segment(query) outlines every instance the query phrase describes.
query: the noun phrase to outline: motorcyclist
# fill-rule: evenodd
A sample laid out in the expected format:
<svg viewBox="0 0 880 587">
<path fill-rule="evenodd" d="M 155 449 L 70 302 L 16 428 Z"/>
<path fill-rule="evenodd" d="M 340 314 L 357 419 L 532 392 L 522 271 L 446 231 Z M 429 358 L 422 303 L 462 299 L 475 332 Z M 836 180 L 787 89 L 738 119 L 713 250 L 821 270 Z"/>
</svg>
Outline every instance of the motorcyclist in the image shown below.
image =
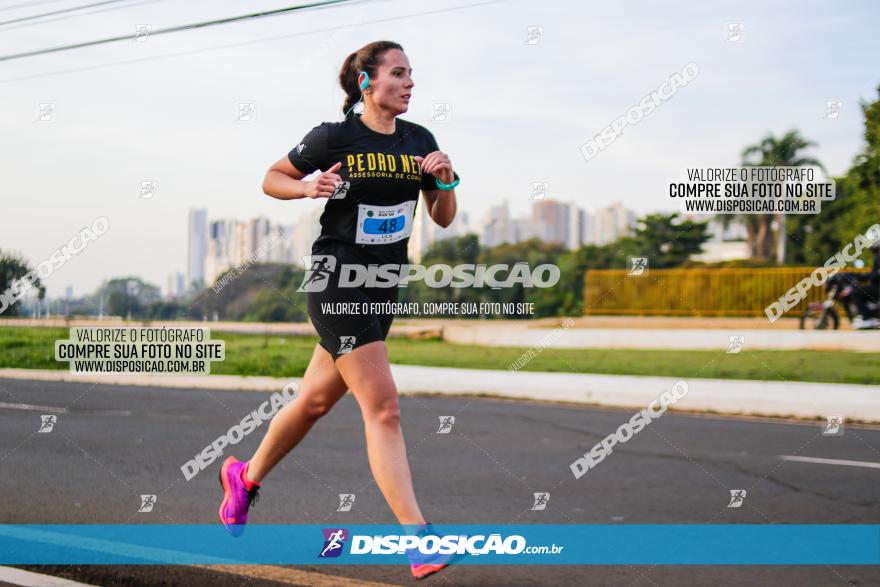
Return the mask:
<svg viewBox="0 0 880 587">
<path fill-rule="evenodd" d="M 864 278 L 859 280 L 861 284 L 855 284 L 851 298 L 857 309 L 857 313 L 852 322 L 853 329 L 870 329 L 880 327 L 880 321 L 877 316 L 878 304 L 878 298 L 880 298 L 880 240 L 869 246 L 873 253 L 873 260 L 871 272 Z"/>
</svg>

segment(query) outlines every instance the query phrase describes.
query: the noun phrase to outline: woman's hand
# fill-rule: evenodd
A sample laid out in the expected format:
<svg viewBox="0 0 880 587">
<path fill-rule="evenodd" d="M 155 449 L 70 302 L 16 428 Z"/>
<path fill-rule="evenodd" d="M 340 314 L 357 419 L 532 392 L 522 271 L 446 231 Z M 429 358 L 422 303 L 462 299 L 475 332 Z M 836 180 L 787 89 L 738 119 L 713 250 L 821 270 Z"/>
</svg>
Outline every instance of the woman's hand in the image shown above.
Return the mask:
<svg viewBox="0 0 880 587">
<path fill-rule="evenodd" d="M 422 172 L 432 174 L 442 182 L 448 184 L 453 182 L 454 178 L 452 165 L 448 155 L 440 151 L 436 151 L 428 154 L 425 158 L 416 155 L 415 160 L 420 165 Z"/>
<path fill-rule="evenodd" d="M 336 189 L 342 182 L 342 178 L 334 172 L 339 170 L 342 162 L 338 162 L 322 173 L 314 180 L 307 182 L 309 184 L 305 195 L 310 198 L 328 198 L 333 195 Z"/>
</svg>

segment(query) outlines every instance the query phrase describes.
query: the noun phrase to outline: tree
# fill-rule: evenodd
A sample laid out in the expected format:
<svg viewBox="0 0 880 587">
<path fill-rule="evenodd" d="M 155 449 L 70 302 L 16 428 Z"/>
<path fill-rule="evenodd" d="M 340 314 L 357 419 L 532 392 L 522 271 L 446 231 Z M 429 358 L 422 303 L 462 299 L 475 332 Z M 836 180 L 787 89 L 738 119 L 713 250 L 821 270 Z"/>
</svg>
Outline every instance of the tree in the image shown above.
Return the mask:
<svg viewBox="0 0 880 587">
<path fill-rule="evenodd" d="M 560 279 L 554 288 L 538 289 L 529 296 L 529 301 L 535 302 L 536 316 L 563 316 L 582 315 L 584 311 L 584 276 L 587 270 L 596 269 L 626 268 L 626 255 L 613 244 L 603 245 L 587 244 L 573 251 L 569 251 L 561 255 L 557 261 L 560 272 Z"/>
<path fill-rule="evenodd" d="M 691 255 L 702 253 L 702 245 L 711 238 L 706 222 L 680 221 L 679 213 L 671 214 L 649 214 L 638 222 L 633 239 L 640 247 L 645 256 L 649 258 L 649 267 L 658 269 L 677 267 L 688 261 Z"/>
<path fill-rule="evenodd" d="M 786 166 L 790 167 L 815 166 L 825 171 L 823 166 L 816 158 L 799 156 L 799 152 L 817 144 L 802 138 L 798 130 L 794 129 L 784 134 L 780 139 L 769 133 L 760 143 L 746 147 L 741 154 L 743 166 Z M 751 256 L 768 259 L 774 254 L 771 225 L 774 218 L 773 214 L 745 214 L 743 215 L 721 215 L 721 221 L 726 227 L 733 218 L 744 224 L 747 230 L 747 240 Z M 777 259 L 780 263 L 784 261 L 785 243 L 787 239 L 785 231 L 785 215 L 779 214 L 779 241 L 776 249 Z"/>
<path fill-rule="evenodd" d="M 835 178 L 836 194 L 834 201 L 823 201 L 821 215 L 793 215 L 787 220 L 792 242 L 787 260 L 793 263 L 818 266 L 853 239 L 857 233 L 864 233 L 867 228 L 880 221 L 880 86 L 877 86 L 878 100 L 861 103 L 865 127 L 864 132 L 865 146 L 855 157 L 852 165 L 845 175 Z M 870 253 L 866 251 L 862 254 L 868 259 Z"/>
<path fill-rule="evenodd" d="M 434 242 L 419 262 L 427 268 L 436 265 L 448 265 L 452 267 L 460 264 L 489 266 L 506 264 L 508 269 L 497 273 L 496 278 L 504 282 L 513 271 L 516 264 L 527 264 L 531 271 L 541 264 L 555 264 L 565 253 L 564 246 L 554 243 L 547 243 L 535 238 L 530 240 L 513 244 L 506 243 L 490 248 L 481 248 L 477 234 L 468 234 Z M 554 288 L 524 288 L 521 283 L 495 289 L 485 284 L 481 287 L 431 287 L 423 280 L 415 280 L 400 289 L 399 301 L 406 303 L 441 302 L 475 303 L 484 302 L 535 302 L 537 315 L 554 315 L 559 303 L 555 295 L 548 292 Z"/>
<path fill-rule="evenodd" d="M 530 292 L 529 301 L 535 301 L 536 316 L 582 315 L 584 311 L 584 278 L 586 271 L 594 269 L 629 269 L 631 257 L 648 257 L 650 268 L 664 268 L 677 267 L 687 263 L 690 256 L 702 251 L 702 244 L 709 239 L 707 224 L 681 220 L 679 213 L 669 214 L 649 214 L 638 221 L 634 236 L 623 237 L 612 243 L 603 245 L 587 244 L 576 250 L 563 253 L 555 261 L 560 269 L 560 281 L 555 287 L 547 289 L 537 289 Z"/>
<path fill-rule="evenodd" d="M 486 250 L 480 255 L 479 262 L 487 265 L 506 264 L 511 271 L 517 263 L 526 263 L 532 272 L 539 266 L 545 264 L 558 264 L 559 259 L 567 252 L 563 245 L 553 242 L 545 242 L 535 237 L 515 244 L 505 243 Z M 545 306 L 541 303 L 553 288 L 542 288 L 536 287 L 526 288 L 520 283 L 515 283 L 512 287 L 493 290 L 487 286 L 484 291 L 493 302 L 511 302 L 515 303 L 534 302 L 538 315 L 548 315 L 541 309 Z"/>
<path fill-rule="evenodd" d="M 447 238 L 432 243 L 420 260 L 420 264 L 426 267 L 434 265 L 448 265 L 452 267 L 462 264 L 477 264 L 482 248 L 479 243 L 479 238 L 475 233 Z M 449 302 L 467 303 L 472 302 L 489 301 L 480 288 L 456 288 L 452 287 L 438 288 L 430 287 L 423 279 L 408 282 L 405 287 L 400 287 L 398 300 L 402 303 Z"/>
<path fill-rule="evenodd" d="M 866 143 L 861 153 L 856 156 L 853 166 L 848 172 L 842 187 L 844 197 L 851 197 L 851 204 L 842 219 L 842 228 L 849 229 L 843 235 L 842 243 L 851 239 L 853 228 L 858 232 L 864 232 L 869 226 L 880 222 L 880 99 L 871 103 L 862 103 L 861 105 L 865 119 L 865 127 L 864 136 Z M 880 85 L 877 89 L 880 96 Z"/>
<path fill-rule="evenodd" d="M 0 315 L 11 316 L 17 315 L 18 311 L 16 303 L 21 295 L 26 292 L 27 283 L 19 280 L 33 270 L 21 255 L 0 250 Z M 38 300 L 44 300 L 46 290 L 39 277 L 34 274 L 32 283 L 38 292 Z"/>
<path fill-rule="evenodd" d="M 468 234 L 463 236 L 447 238 L 431 243 L 420 263 L 427 265 L 443 263 L 448 264 L 466 263 L 471 264 L 476 263 L 481 250 L 478 236 L 474 234 Z"/>
<path fill-rule="evenodd" d="M 288 296 L 270 288 L 266 288 L 258 291 L 247 314 L 243 317 L 244 321 L 265 322 L 296 322 L 305 320 L 305 315 L 302 309 L 290 303 Z M 288 293 L 295 291 L 291 288 Z"/>
<path fill-rule="evenodd" d="M 307 320 L 305 293 L 297 292 L 306 271 L 298 267 L 280 263 L 256 263 L 234 274 L 228 280 L 220 276 L 212 285 L 194 293 L 185 310 L 185 314 L 181 312 L 179 319 L 190 315 L 202 318 L 235 321 L 273 321 L 298 322 Z"/>
<path fill-rule="evenodd" d="M 152 304 L 161 301 L 159 288 L 151 284 L 144 282 L 141 278 L 134 276 L 112 278 L 100 287 L 100 290 L 97 295 L 102 297 L 106 295 L 105 304 L 105 310 L 108 314 L 121 316 L 127 319 L 141 319 L 149 316 L 148 308 Z"/>
</svg>

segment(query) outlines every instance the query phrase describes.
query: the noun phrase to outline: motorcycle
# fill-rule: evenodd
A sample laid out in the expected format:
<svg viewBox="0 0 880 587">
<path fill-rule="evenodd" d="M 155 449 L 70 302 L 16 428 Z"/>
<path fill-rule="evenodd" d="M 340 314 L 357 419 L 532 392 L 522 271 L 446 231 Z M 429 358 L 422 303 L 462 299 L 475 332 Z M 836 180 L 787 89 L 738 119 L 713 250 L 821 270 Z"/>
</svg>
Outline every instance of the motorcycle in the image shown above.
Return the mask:
<svg viewBox="0 0 880 587">
<path fill-rule="evenodd" d="M 843 306 L 847 316 L 856 329 L 880 329 L 880 305 L 876 301 L 876 296 L 865 295 L 865 311 L 860 322 L 857 318 L 860 314 L 855 298 L 856 288 L 860 288 L 863 292 L 867 292 L 871 286 L 871 274 L 859 273 L 838 273 L 827 280 L 827 295 L 825 301 L 810 303 L 800 317 L 800 329 L 814 329 L 821 330 L 830 328 L 837 330 L 840 324 L 840 317 L 835 307 L 836 302 Z"/>
</svg>

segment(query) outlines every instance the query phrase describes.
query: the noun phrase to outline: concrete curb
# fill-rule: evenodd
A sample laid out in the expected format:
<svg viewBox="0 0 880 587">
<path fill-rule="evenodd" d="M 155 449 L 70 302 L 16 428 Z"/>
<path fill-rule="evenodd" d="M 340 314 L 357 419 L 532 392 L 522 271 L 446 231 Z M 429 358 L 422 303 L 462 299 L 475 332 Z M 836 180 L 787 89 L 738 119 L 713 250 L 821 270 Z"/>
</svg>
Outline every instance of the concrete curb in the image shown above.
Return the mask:
<svg viewBox="0 0 880 587">
<path fill-rule="evenodd" d="M 683 350 L 727 350 L 730 343 L 729 336 L 744 336 L 743 349 L 792 350 L 844 350 L 864 352 L 880 352 L 880 331 L 804 331 L 788 328 L 775 328 L 767 322 L 768 328 L 750 328 L 745 325 L 726 328 L 659 328 L 655 326 L 643 328 L 623 327 L 588 327 L 578 326 L 584 319 L 565 318 L 577 325 L 570 328 L 549 326 L 557 318 L 522 321 L 470 320 L 407 320 L 403 318 L 393 323 L 389 336 L 393 338 L 417 338 L 440 337 L 446 342 L 485 346 L 526 348 L 545 345 L 552 339 L 554 347 L 574 349 L 595 348 Z M 181 328 L 209 328 L 216 334 L 230 333 L 260 335 L 317 336 L 312 323 L 257 323 L 180 321 L 130 322 L 119 320 L 77 320 L 69 322 L 59 318 L 39 320 L 8 318 L 0 321 L 0 327 L 63 327 L 67 328 L 91 326 L 116 327 L 124 326 L 137 327 L 166 325 Z"/>
<path fill-rule="evenodd" d="M 465 394 L 480 393 L 523 399 L 570 402 L 641 409 L 657 398 L 660 392 L 670 389 L 678 380 L 688 383 L 688 394 L 675 404 L 675 409 L 736 415 L 751 415 L 808 418 L 823 418 L 828 415 L 841 415 L 849 419 L 880 423 L 880 386 L 865 385 L 660 377 L 559 373 L 495 371 L 392 365 L 392 371 L 400 390 Z"/>
<path fill-rule="evenodd" d="M 186 389 L 200 389 L 267 392 L 279 391 L 289 382 L 301 383 L 302 378 L 280 378 L 253 376 L 215 375 L 156 375 L 134 374 L 75 374 L 65 370 L 38 370 L 5 368 L 0 370 L 0 378 L 21 379 L 44 381 L 88 383 L 158 387 L 170 387 Z"/>
<path fill-rule="evenodd" d="M 770 350 L 845 350 L 865 352 L 880 352 L 880 331 L 811 331 L 755 329 L 649 329 L 627 328 L 532 328 L 513 326 L 479 325 L 448 325 L 443 326 L 443 338 L 445 342 L 498 347 L 522 347 L 547 346 L 547 341 L 552 340 L 552 347 L 573 349 L 596 348 L 683 350 L 712 350 L 727 351 L 730 343 L 729 337 L 734 335 L 743 336 L 743 350 L 765 349 Z"/>
<path fill-rule="evenodd" d="M 688 384 L 688 394 L 676 403 L 674 409 L 735 415 L 750 415 L 776 417 L 821 418 L 831 415 L 843 416 L 848 420 L 880 423 L 880 386 L 866 385 L 682 378 L 560 373 L 497 371 L 399 365 L 390 366 L 400 394 L 488 395 L 516 399 L 565 402 L 641 409 L 682 379 Z M 200 389 L 270 392 L 278 391 L 291 381 L 301 385 L 302 378 L 247 377 L 223 375 L 193 376 L 121 374 L 72 374 L 68 371 L 13 369 L 0 369 L 0 378 Z"/>
</svg>

